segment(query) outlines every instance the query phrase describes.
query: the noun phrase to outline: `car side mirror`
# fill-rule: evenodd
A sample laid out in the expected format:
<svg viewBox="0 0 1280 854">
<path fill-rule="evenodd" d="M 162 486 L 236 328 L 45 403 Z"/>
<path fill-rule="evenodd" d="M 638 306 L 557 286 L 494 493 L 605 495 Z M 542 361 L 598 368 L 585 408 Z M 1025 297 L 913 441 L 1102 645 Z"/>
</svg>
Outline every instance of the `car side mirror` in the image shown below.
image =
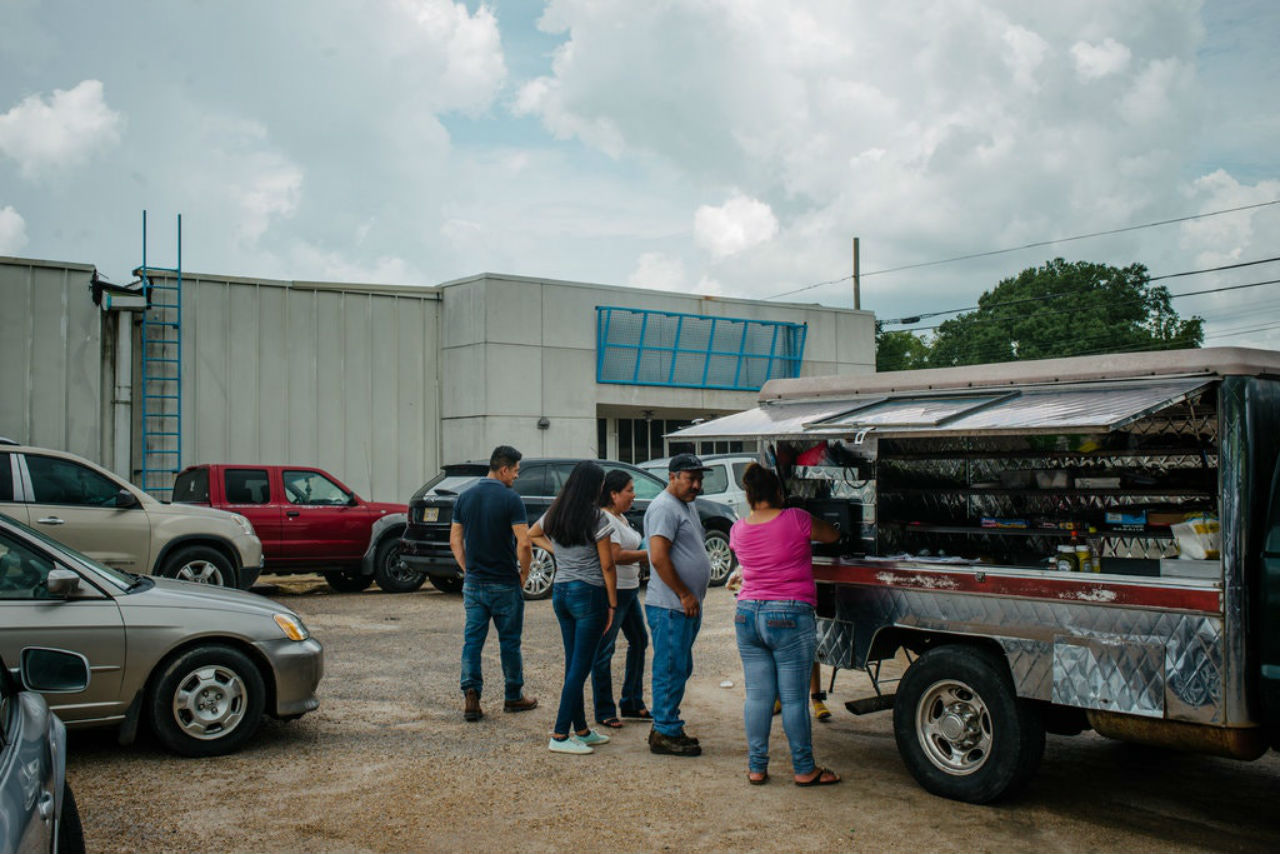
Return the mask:
<svg viewBox="0 0 1280 854">
<path fill-rule="evenodd" d="M 56 598 L 67 598 L 76 592 L 80 585 L 80 576 L 72 570 L 60 567 L 55 567 L 49 571 L 45 581 L 45 588 L 50 595 Z"/>
<path fill-rule="evenodd" d="M 84 691 L 90 683 L 90 668 L 87 659 L 79 653 L 51 648 L 28 647 L 21 650 L 20 675 L 22 683 L 27 690 L 43 693 L 78 693 Z"/>
<path fill-rule="evenodd" d="M 115 500 L 115 506 L 119 508 L 131 508 L 139 505 L 140 503 L 135 495 L 127 489 L 122 488 L 116 493 Z"/>
<path fill-rule="evenodd" d="M 347 493 L 347 506 L 357 506 L 359 502 L 357 500 L 354 493 Z"/>
</svg>

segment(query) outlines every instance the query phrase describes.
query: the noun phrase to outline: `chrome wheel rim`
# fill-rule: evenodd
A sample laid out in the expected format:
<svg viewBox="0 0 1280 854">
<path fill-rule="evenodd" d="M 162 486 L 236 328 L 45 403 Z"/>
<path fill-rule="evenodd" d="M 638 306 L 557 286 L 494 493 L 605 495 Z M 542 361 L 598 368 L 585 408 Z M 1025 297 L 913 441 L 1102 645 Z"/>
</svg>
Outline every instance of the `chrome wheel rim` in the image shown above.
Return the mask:
<svg viewBox="0 0 1280 854">
<path fill-rule="evenodd" d="M 984 700 L 967 684 L 958 680 L 950 679 L 935 682 L 922 696 L 916 707 L 916 731 L 925 755 L 934 766 L 951 775 L 962 776 L 974 773 L 984 766 L 990 755 L 993 739 L 991 714 Z"/>
<path fill-rule="evenodd" d="M 199 740 L 208 741 L 225 737 L 241 723 L 247 706 L 247 689 L 244 681 L 234 670 L 218 665 L 211 665 L 194 669 L 180 681 L 174 694 L 172 706 L 174 718 L 184 734 Z"/>
<path fill-rule="evenodd" d="M 713 535 L 706 538 L 704 543 L 711 565 L 711 580 L 717 582 L 727 577 L 732 570 L 733 557 L 728 540 L 720 536 Z"/>
<path fill-rule="evenodd" d="M 177 579 L 190 582 L 220 586 L 224 585 L 223 575 L 217 565 L 207 560 L 199 559 L 188 562 L 180 567 L 173 576 Z"/>
<path fill-rule="evenodd" d="M 554 581 L 555 568 L 554 559 L 550 553 L 538 547 L 534 547 L 530 571 L 523 590 L 530 596 L 538 596 L 546 593 L 551 587 Z"/>
</svg>

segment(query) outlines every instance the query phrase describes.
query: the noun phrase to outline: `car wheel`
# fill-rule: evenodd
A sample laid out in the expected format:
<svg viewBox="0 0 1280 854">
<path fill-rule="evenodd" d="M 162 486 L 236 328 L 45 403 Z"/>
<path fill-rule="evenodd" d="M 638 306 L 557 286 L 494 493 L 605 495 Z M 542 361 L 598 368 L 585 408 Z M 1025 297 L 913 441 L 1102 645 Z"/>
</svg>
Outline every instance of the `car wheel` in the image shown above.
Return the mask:
<svg viewBox="0 0 1280 854">
<path fill-rule="evenodd" d="M 401 561 L 401 543 L 398 536 L 388 536 L 380 543 L 375 555 L 374 568 L 374 577 L 381 589 L 389 593 L 402 593 L 416 591 L 425 583 L 427 576 L 425 572 L 411 568 Z"/>
<path fill-rule="evenodd" d="M 159 574 L 165 577 L 198 583 L 230 587 L 236 586 L 236 576 L 233 568 L 225 556 L 214 548 L 203 546 L 190 546 L 176 550 L 166 561 Z"/>
<path fill-rule="evenodd" d="M 167 748 L 182 755 L 195 757 L 221 755 L 236 751 L 254 734 L 261 722 L 265 703 L 265 689 L 263 679 L 256 666 L 244 653 L 225 645 L 208 645 L 189 650 L 168 663 L 155 683 L 150 704 L 152 724 L 159 739 Z"/>
<path fill-rule="evenodd" d="M 336 591 L 346 593 L 360 592 L 371 586 L 374 580 L 371 575 L 365 575 L 356 570 L 332 570 L 324 572 L 324 577 L 328 584 Z"/>
<path fill-rule="evenodd" d="M 430 576 L 430 581 L 433 586 L 441 592 L 449 594 L 454 594 L 459 592 L 463 589 L 464 579 L 460 577 Z"/>
<path fill-rule="evenodd" d="M 529 574 L 523 588 L 523 598 L 530 601 L 546 599 L 551 595 L 554 582 L 556 568 L 554 556 L 542 548 L 534 546 L 531 567 Z"/>
<path fill-rule="evenodd" d="M 62 812 L 57 827 L 53 851 L 57 854 L 85 854 L 86 848 L 79 811 L 70 785 L 64 781 L 62 797 Z"/>
<path fill-rule="evenodd" d="M 899 684 L 894 709 L 895 738 L 903 760 L 916 781 L 933 794 L 970 803 L 989 803 L 1017 790 L 1035 773 L 1045 749 L 1045 730 L 1040 716 L 1031 703 L 1017 698 L 1004 662 L 990 652 L 966 645 L 948 645 L 928 651 L 909 667 Z"/>
<path fill-rule="evenodd" d="M 711 563 L 710 586 L 720 586 L 725 584 L 730 574 L 737 564 L 736 558 L 730 548 L 728 534 L 718 530 L 710 530 L 705 533 L 704 545 Z"/>
</svg>

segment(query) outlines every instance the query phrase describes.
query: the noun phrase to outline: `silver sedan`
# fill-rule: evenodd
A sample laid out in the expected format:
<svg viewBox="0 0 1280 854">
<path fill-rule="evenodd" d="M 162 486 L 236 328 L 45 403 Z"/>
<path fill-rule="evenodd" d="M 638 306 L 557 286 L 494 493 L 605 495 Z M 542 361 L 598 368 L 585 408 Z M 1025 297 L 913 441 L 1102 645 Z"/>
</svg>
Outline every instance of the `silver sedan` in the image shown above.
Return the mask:
<svg viewBox="0 0 1280 854">
<path fill-rule="evenodd" d="M 119 728 L 121 744 L 132 743 L 140 725 L 148 725 L 166 748 L 187 756 L 221 755 L 239 749 L 257 730 L 264 714 L 289 721 L 318 707 L 315 691 L 323 673 L 323 650 L 294 612 L 268 599 L 242 591 L 132 574 L 106 567 L 0 513 L 0 656 L 16 661 L 25 647 L 54 647 L 83 653 L 91 667 L 91 682 L 83 692 L 47 697 L 51 707 L 69 727 L 110 726 Z"/>
</svg>

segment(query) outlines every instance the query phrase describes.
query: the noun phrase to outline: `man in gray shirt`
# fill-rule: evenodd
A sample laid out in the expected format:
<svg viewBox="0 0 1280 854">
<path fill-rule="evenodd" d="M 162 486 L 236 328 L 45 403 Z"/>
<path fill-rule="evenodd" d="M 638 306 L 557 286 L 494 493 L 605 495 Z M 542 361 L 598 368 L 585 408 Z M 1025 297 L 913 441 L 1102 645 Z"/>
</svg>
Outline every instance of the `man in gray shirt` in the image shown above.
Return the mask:
<svg viewBox="0 0 1280 854">
<path fill-rule="evenodd" d="M 685 453 L 673 456 L 669 463 L 669 481 L 667 489 L 652 501 L 645 515 L 645 531 L 648 536 L 650 561 L 653 573 L 649 581 L 645 609 L 653 640 L 652 702 L 653 726 L 649 736 L 651 753 L 697 757 L 701 752 L 697 739 L 686 735 L 679 708 L 693 664 L 692 647 L 700 626 L 702 601 L 709 586 L 711 567 L 704 543 L 704 531 L 693 502 L 701 491 L 704 472 L 708 470 L 697 456 Z"/>
</svg>

